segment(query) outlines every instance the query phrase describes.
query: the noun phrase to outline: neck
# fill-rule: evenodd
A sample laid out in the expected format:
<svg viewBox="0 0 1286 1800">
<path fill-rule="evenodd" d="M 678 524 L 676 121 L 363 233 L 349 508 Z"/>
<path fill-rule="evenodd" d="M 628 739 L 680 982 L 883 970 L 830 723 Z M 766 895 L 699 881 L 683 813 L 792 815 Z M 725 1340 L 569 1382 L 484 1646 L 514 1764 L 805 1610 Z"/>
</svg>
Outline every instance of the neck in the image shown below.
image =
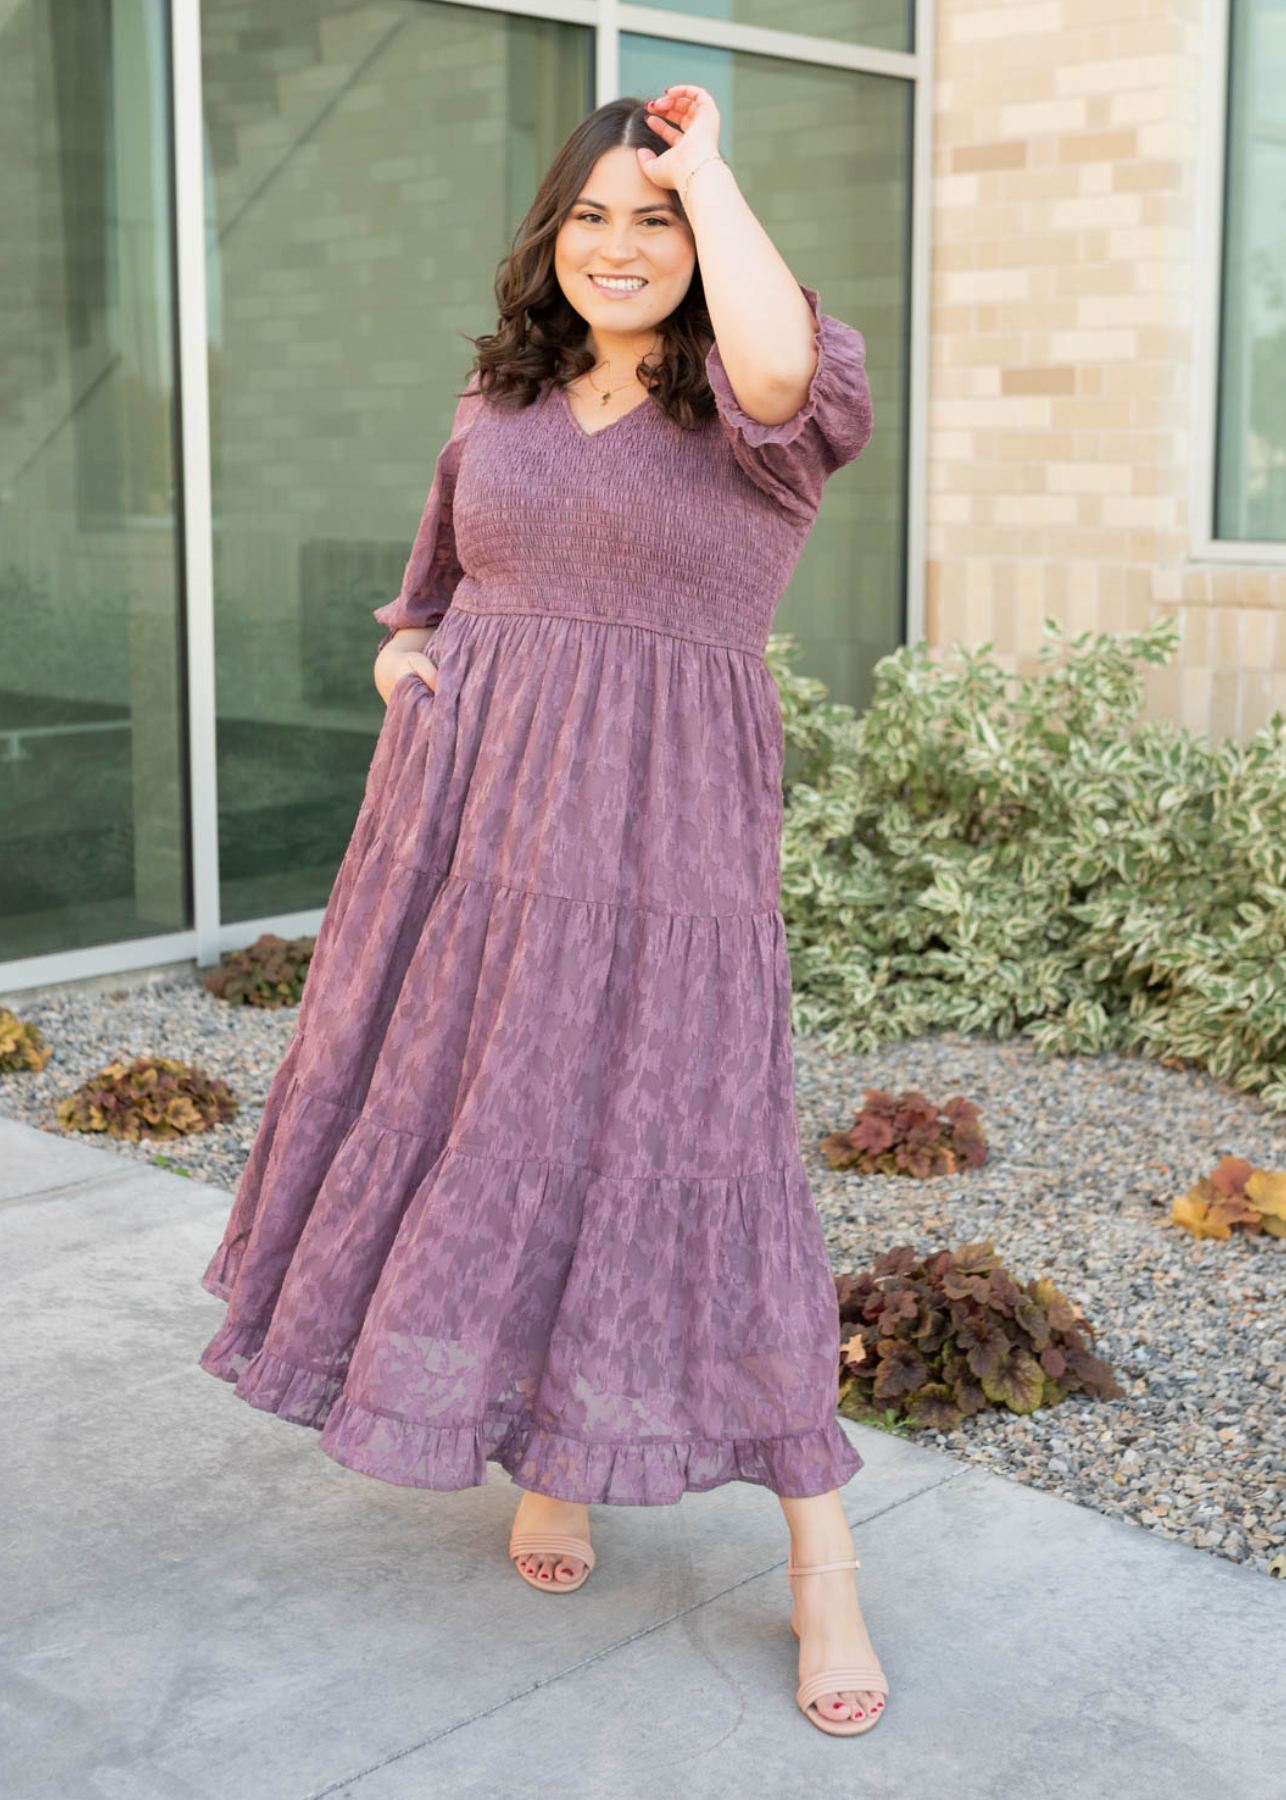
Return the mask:
<svg viewBox="0 0 1286 1800">
<path fill-rule="evenodd" d="M 627 381 L 637 367 L 657 346 L 658 341 L 656 332 L 620 334 L 603 331 L 586 330 L 585 346 L 595 358 L 593 373 L 598 380 L 614 385 Z"/>
</svg>

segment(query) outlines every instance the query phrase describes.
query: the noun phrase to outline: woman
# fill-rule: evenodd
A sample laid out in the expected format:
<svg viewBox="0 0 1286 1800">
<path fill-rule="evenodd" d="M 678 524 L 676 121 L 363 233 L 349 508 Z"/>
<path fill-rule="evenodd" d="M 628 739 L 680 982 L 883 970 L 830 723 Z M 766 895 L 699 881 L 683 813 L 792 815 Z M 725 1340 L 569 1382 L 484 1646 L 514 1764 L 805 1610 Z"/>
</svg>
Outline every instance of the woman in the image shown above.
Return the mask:
<svg viewBox="0 0 1286 1800">
<path fill-rule="evenodd" d="M 863 340 L 795 279 L 747 205 L 718 147 L 719 113 L 708 91 L 685 83 L 646 103 L 624 98 L 598 109 L 570 137 L 544 180 L 497 284 L 502 328 L 484 339 L 441 455 L 398 598 L 375 613 L 386 629 L 374 673 L 387 707 L 360 812 L 319 932 L 295 1034 L 277 1072 L 225 1235 L 202 1281 L 229 1309 L 201 1362 L 252 1405 L 321 1430 L 321 1449 L 341 1463 L 388 1481 L 444 1490 L 483 1483 L 492 1459 L 524 1489 L 509 1549 L 522 1576 L 544 1593 L 573 1592 L 593 1568 L 589 1504 L 674 1504 L 683 1493 L 744 1479 L 777 1492 L 789 1525 L 802 1710 L 824 1730 L 853 1734 L 877 1721 L 888 1689 L 856 1606 L 853 1545 L 837 1490 L 862 1464 L 837 1421 L 838 1318 L 824 1238 L 798 1149 L 789 1022 L 790 975 L 779 903 L 783 741 L 778 694 L 762 651 L 829 473 L 859 455 L 872 429 Z"/>
</svg>

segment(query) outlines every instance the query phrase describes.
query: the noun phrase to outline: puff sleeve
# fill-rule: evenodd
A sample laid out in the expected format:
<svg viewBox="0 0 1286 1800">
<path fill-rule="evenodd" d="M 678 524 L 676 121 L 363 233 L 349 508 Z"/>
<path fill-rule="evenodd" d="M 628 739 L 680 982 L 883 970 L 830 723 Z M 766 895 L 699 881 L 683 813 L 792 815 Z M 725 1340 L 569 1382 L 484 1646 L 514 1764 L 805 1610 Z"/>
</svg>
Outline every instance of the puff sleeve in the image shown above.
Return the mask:
<svg viewBox="0 0 1286 1800">
<path fill-rule="evenodd" d="M 399 628 L 436 626 L 450 605 L 452 595 L 463 574 L 457 555 L 452 520 L 452 510 L 457 472 L 468 429 L 484 399 L 478 389 L 475 371 L 458 403 L 450 434 L 436 461 L 433 478 L 397 597 L 374 611 L 373 617 L 387 628 L 378 648 L 382 650 Z"/>
<path fill-rule="evenodd" d="M 706 375 L 714 394 L 722 428 L 738 464 L 752 481 L 787 511 L 814 513 L 820 504 L 824 482 L 835 470 L 856 459 L 871 438 L 873 424 L 872 402 L 865 366 L 865 342 L 859 330 L 821 311 L 818 290 L 799 284 L 814 316 L 818 360 L 805 401 L 792 417 L 776 425 L 759 422 L 742 410 L 729 381 L 717 343 L 711 346 L 705 360 Z"/>
</svg>

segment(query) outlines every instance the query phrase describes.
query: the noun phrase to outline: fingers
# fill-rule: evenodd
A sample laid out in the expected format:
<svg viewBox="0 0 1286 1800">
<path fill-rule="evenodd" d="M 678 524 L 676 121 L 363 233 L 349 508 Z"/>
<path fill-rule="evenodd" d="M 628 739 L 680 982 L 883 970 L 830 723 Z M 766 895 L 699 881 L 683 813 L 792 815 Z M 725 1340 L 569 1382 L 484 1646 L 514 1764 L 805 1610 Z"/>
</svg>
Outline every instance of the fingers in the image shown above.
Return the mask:
<svg viewBox="0 0 1286 1800">
<path fill-rule="evenodd" d="M 406 651 L 404 655 L 404 661 L 389 689 L 389 693 L 385 696 L 386 702 L 403 679 L 410 674 L 414 674 L 426 684 L 432 691 L 436 690 L 439 672 L 437 667 L 424 651 Z"/>
<path fill-rule="evenodd" d="M 690 84 L 677 84 L 667 88 L 655 101 L 649 101 L 647 105 L 658 107 L 665 111 L 683 113 L 698 109 L 703 100 L 712 98 L 703 88 Z"/>
</svg>

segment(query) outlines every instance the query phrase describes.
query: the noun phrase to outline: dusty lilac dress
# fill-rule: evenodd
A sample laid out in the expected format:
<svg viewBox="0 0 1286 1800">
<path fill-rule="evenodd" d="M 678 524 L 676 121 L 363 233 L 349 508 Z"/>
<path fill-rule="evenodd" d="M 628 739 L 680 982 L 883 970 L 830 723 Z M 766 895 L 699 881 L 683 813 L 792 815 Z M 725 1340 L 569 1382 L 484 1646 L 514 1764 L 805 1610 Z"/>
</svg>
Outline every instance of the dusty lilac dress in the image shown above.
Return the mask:
<svg viewBox="0 0 1286 1800">
<path fill-rule="evenodd" d="M 375 614 L 388 629 L 439 623 L 430 647 L 439 686 L 405 675 L 391 693 L 352 837 L 328 899 L 294 1034 L 276 1074 L 224 1236 L 201 1281 L 229 1307 L 200 1364 L 253 1406 L 321 1431 L 320 1448 L 339 1463 L 390 1482 L 443 1490 L 483 1484 L 490 1458 L 524 1487 L 577 1502 L 662 1505 L 736 1479 L 804 1497 L 842 1486 L 863 1464 L 836 1420 L 839 1329 L 833 1277 L 798 1144 L 789 1017 L 790 971 L 778 898 L 784 731 L 764 644 L 830 473 L 859 456 L 873 429 L 863 339 L 800 284 L 814 315 L 820 357 L 805 406 L 783 425 L 762 425 L 739 408 L 716 345 L 705 359 L 719 414 L 686 433 L 651 399 L 590 434 L 552 384 L 517 413 L 466 392 L 443 450 L 398 598 Z"/>
</svg>

